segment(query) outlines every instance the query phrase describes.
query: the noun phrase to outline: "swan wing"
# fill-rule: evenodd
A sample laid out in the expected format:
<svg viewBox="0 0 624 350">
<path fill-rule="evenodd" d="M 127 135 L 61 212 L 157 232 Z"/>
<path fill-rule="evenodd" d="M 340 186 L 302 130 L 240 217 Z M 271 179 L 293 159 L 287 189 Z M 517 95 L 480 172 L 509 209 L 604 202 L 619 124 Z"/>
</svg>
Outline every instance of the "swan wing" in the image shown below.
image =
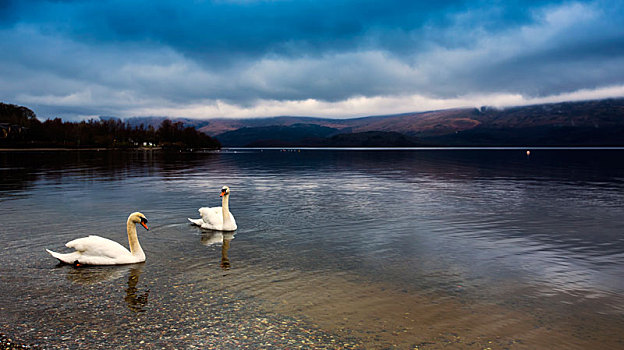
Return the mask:
<svg viewBox="0 0 624 350">
<path fill-rule="evenodd" d="M 223 216 L 222 207 L 203 207 L 198 209 L 203 221 L 207 224 L 213 226 L 218 226 L 223 224 Z"/>
<path fill-rule="evenodd" d="M 84 256 L 88 256 L 109 259 L 117 259 L 121 257 L 125 257 L 132 254 L 127 249 L 120 244 L 109 239 L 94 235 L 90 235 L 90 236 L 73 240 L 66 244 L 67 248 L 72 248 L 79 252 Z"/>
</svg>

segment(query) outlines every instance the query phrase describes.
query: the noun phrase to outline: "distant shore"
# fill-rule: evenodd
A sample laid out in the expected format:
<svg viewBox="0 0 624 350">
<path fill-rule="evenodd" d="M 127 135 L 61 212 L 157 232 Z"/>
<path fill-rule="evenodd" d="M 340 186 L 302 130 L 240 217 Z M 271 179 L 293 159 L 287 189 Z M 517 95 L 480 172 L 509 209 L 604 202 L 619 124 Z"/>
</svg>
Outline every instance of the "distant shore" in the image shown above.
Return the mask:
<svg viewBox="0 0 624 350">
<path fill-rule="evenodd" d="M 158 147 L 118 148 L 95 147 L 93 148 L 57 148 L 49 147 L 27 148 L 0 148 L 0 152 L 54 152 L 58 151 L 62 152 L 75 151 L 163 151 L 181 150 L 222 151 L 255 150 L 297 151 L 305 150 L 306 151 L 325 150 L 350 151 L 348 150 L 361 151 L 383 151 L 436 150 L 623 150 L 624 146 L 439 146 L 417 147 L 300 147 L 292 146 L 290 147 L 225 147 L 218 149 L 199 148 L 177 149 L 173 149 Z"/>
<path fill-rule="evenodd" d="M 34 151 L 38 152 L 43 151 L 117 151 L 121 150 L 124 151 L 128 150 L 147 151 L 153 151 L 162 150 L 162 147 L 149 147 L 127 148 L 107 148 L 103 147 L 95 148 L 62 148 L 44 147 L 39 148 L 0 148 L 0 152 L 23 152 Z"/>
</svg>

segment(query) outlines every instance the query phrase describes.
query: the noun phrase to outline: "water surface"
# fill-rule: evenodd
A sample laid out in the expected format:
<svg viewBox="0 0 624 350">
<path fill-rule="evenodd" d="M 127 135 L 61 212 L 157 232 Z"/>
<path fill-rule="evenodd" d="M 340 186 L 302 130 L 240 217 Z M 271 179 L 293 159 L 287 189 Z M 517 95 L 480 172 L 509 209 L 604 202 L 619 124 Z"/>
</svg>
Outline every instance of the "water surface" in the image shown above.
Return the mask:
<svg viewBox="0 0 624 350">
<path fill-rule="evenodd" d="M 459 348 L 624 348 L 624 216 L 624 150 L 534 150 L 528 158 L 524 150 L 294 150 L 241 150 L 212 153 L 101 152 L 0 152 L 0 237 L 4 245 L 0 259 L 0 289 L 7 303 L 0 307 L 0 331 L 21 341 L 50 347 L 127 348 L 252 347 Z M 150 232 L 138 231 L 148 261 L 131 266 L 78 268 L 58 265 L 43 248 L 64 251 L 64 242 L 93 233 L 127 244 L 125 221 L 129 213 L 139 210 L 150 219 Z M 224 184 L 231 188 L 230 208 L 240 228 L 234 233 L 205 232 L 188 224 L 186 217 L 198 217 L 197 207 L 220 205 L 219 190 Z"/>
</svg>

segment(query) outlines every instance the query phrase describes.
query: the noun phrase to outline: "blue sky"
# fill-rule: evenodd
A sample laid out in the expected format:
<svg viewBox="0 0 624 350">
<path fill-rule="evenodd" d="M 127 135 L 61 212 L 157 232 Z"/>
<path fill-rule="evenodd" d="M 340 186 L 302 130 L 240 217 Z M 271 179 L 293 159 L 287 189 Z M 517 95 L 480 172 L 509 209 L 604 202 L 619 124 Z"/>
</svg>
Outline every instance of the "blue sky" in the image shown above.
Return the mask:
<svg viewBox="0 0 624 350">
<path fill-rule="evenodd" d="M 624 2 L 617 0 L 581 1 L 339 1 L 280 1 L 229 0 L 211 1 L 103 1 L 46 1 L 0 0 L 0 101 L 28 106 L 43 118 L 83 119 L 101 115 L 125 117 L 138 116 L 162 116 L 195 118 L 294 115 L 345 117 L 486 105 L 503 106 L 571 100 L 624 96 Z"/>
</svg>

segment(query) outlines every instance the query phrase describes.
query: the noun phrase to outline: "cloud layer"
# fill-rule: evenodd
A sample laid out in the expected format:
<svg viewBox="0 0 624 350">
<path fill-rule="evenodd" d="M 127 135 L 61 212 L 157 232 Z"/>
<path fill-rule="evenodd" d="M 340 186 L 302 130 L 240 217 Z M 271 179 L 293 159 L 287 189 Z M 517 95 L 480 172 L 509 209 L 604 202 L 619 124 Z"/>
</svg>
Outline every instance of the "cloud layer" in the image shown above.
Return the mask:
<svg viewBox="0 0 624 350">
<path fill-rule="evenodd" d="M 448 1 L 440 2 L 390 1 L 273 1 L 235 0 L 178 2 L 174 1 L 0 1 L 0 66 L 0 101 L 30 106 L 40 117 L 86 118 L 99 115 L 131 116 L 140 115 L 163 115 L 177 117 L 246 117 L 280 115 L 308 115 L 341 117 L 484 105 L 510 105 L 571 99 L 624 96 L 624 5 L 619 1 Z"/>
</svg>

